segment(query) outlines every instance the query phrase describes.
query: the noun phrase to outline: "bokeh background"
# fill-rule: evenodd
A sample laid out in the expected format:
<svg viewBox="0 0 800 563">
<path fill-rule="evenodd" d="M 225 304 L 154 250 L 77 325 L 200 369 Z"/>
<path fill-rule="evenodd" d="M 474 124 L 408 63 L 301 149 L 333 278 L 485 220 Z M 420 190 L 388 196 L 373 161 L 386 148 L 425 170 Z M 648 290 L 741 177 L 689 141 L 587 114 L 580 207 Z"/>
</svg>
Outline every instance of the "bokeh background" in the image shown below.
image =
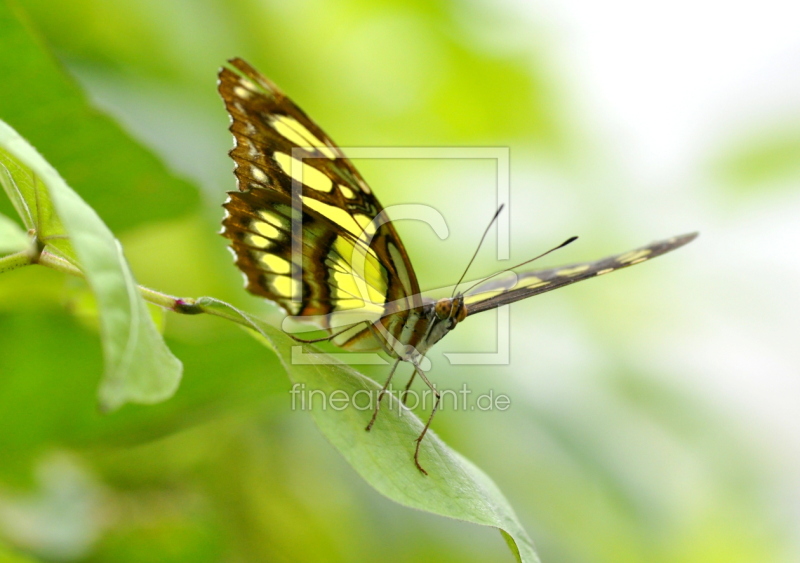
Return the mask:
<svg viewBox="0 0 800 563">
<path fill-rule="evenodd" d="M 182 296 L 214 295 L 275 318 L 275 309 L 245 295 L 217 230 L 225 191 L 234 189 L 226 115 L 215 89 L 216 70 L 228 58 L 241 55 L 284 88 L 339 144 L 358 146 L 509 146 L 512 160 L 511 259 L 519 262 L 577 233 L 582 238 L 548 263 L 591 259 L 695 229 L 702 237 L 684 249 L 648 264 L 518 304 L 512 308 L 511 364 L 504 366 L 450 366 L 438 352 L 432 355 L 437 384 L 506 393 L 513 403 L 507 412 L 444 411 L 437 418 L 434 430 L 493 477 L 519 514 L 546 562 L 792 562 L 800 560 L 800 259 L 800 7 L 791 1 L 767 0 L 757 5 L 706 0 L 664 3 L 561 1 L 401 1 L 114 0 L 20 0 L 3 8 L 34 33 L 97 106 L 167 164 L 182 190 L 145 202 L 114 198 L 116 178 L 94 195 L 82 191 L 120 237 L 140 283 Z M 267 349 L 219 319 L 167 317 L 166 337 L 186 366 L 183 385 L 174 399 L 153 407 L 128 406 L 110 416 L 98 414 L 94 395 L 103 364 L 83 285 L 38 267 L 0 275 L 0 541 L 3 561 L 137 562 L 368 561 L 512 561 L 498 532 L 401 508 L 366 486 L 317 432 L 307 413 L 291 412 L 287 378 Z M 424 287 L 444 286 L 458 278 L 495 203 L 494 169 L 490 161 L 357 161 L 384 204 L 428 203 L 445 214 L 451 233 L 444 242 L 413 221 L 398 225 Z M 443 342 L 443 351 L 492 350 L 494 335 L 472 318 Z M 4 97 L 36 113 L 37 88 L 2 80 Z M 475 276 L 499 268 L 490 243 L 473 266 Z M 85 158 L 59 170 L 79 192 Z M 73 130 L 38 131 L 40 139 L 76 134 Z M 14 42 L 3 42 L 2 58 L 15 58 Z M 103 163 L 122 173 L 130 161 Z M 18 112 L 0 116 L 14 125 Z"/>
</svg>

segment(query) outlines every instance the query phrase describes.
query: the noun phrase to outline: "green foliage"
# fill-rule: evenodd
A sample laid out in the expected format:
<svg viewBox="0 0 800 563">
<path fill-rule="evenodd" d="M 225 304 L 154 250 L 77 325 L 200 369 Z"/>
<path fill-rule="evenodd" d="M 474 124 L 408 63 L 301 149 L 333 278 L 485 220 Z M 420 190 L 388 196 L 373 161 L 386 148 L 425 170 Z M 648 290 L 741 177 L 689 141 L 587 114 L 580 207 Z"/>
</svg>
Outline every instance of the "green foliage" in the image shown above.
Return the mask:
<svg viewBox="0 0 800 563">
<path fill-rule="evenodd" d="M 373 411 L 349 404 L 346 408 L 310 408 L 314 420 L 325 436 L 363 478 L 381 493 L 402 505 L 469 522 L 499 528 L 508 539 L 512 550 L 521 562 L 538 561 L 533 544 L 509 504 L 488 476 L 466 459 L 451 449 L 433 432 L 429 432 L 422 444 L 421 459 L 430 475 L 423 476 L 412 462 L 414 441 L 422 430 L 422 423 L 390 393 L 385 398 L 377 422 L 370 432 L 364 431 Z M 323 364 L 299 364 L 293 360 L 293 348 L 299 348 L 306 354 L 318 353 L 311 347 L 300 345 L 282 332 L 222 302 L 206 298 L 198 300 L 197 305 L 206 312 L 240 320 L 258 333 L 280 358 L 290 379 L 307 393 L 330 397 L 336 392 L 357 402 L 356 397 L 375 395 L 381 386 L 331 357 Z"/>
<path fill-rule="evenodd" d="M 181 377 L 182 365 L 169 351 L 162 339 L 137 288 L 133 275 L 123 257 L 121 246 L 94 211 L 62 180 L 58 174 L 33 148 L 5 123 L 0 122 L 0 163 L 5 171 L 3 186 L 28 229 L 36 232 L 37 240 L 83 273 L 92 289 L 98 305 L 105 362 L 104 378 L 99 392 L 102 409 L 115 409 L 127 402 L 152 403 L 164 400 L 174 394 Z"/>
<path fill-rule="evenodd" d="M 189 184 L 167 174 L 163 164 L 123 132 L 119 125 L 92 107 L 74 80 L 66 74 L 31 28 L 30 23 L 6 2 L 0 2 L 0 44 L 6 56 L 0 57 L 0 73 L 3 77 L 5 92 L 16 94 L 0 96 L 0 117 L 27 139 L 63 177 L 97 212 L 112 229 L 121 230 L 146 222 L 179 216 L 198 204 L 198 194 Z M 120 205 L 121 201 L 136 201 L 138 205 Z"/>
</svg>

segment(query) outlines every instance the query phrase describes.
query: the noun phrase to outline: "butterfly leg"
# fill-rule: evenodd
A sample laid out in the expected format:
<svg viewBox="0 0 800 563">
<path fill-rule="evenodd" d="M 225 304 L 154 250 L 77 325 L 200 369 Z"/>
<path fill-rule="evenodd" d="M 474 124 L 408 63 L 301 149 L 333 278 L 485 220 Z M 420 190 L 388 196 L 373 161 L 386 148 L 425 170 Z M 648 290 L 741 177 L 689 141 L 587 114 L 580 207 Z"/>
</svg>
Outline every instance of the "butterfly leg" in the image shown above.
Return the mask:
<svg viewBox="0 0 800 563">
<path fill-rule="evenodd" d="M 370 431 L 375 422 L 377 416 L 379 411 L 381 402 L 383 398 L 392 379 L 396 369 L 401 360 L 398 358 L 393 365 L 391 369 L 388 377 L 385 383 L 381 389 L 379 393 L 375 408 L 373 414 L 369 423 L 366 428 L 367 431 Z"/>
<path fill-rule="evenodd" d="M 407 397 L 411 386 L 416 376 L 416 371 L 415 369 L 405 387 L 403 392 L 401 396 L 401 400 L 403 405 L 407 405 Z"/>
<path fill-rule="evenodd" d="M 415 365 L 415 373 L 418 373 L 421 378 L 424 382 L 433 392 L 435 397 L 435 401 L 430 415 L 421 433 L 417 439 L 416 437 L 416 447 L 414 457 L 414 461 L 416 466 L 424 475 L 428 475 L 427 471 L 419 464 L 419 456 L 421 444 L 431 424 L 439 405 L 441 399 L 441 395 L 436 388 L 419 368 L 419 367 Z"/>
</svg>

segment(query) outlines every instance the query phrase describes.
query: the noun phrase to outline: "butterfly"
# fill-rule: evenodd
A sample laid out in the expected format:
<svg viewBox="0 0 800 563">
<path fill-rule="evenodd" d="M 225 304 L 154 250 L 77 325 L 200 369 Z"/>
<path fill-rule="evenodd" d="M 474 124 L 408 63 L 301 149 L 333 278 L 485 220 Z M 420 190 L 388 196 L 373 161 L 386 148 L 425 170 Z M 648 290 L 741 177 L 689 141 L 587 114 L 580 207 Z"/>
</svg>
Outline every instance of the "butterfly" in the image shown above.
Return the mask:
<svg viewBox="0 0 800 563">
<path fill-rule="evenodd" d="M 414 461 L 420 472 L 427 474 L 419 460 L 420 446 L 439 404 L 440 394 L 419 366 L 427 351 L 468 316 L 643 262 L 689 243 L 698 233 L 677 236 L 601 260 L 489 279 L 467 290 L 436 301 L 422 296 L 416 275 L 403 243 L 368 184 L 329 136 L 275 85 L 242 59 L 235 58 L 219 71 L 218 89 L 231 119 L 234 147 L 230 152 L 239 189 L 228 193 L 222 233 L 228 240 L 249 292 L 277 303 L 293 318 L 309 321 L 328 335 L 324 339 L 347 351 L 382 351 L 395 359 L 366 430 L 372 429 L 383 397 L 400 362 L 408 362 L 415 368 L 405 392 L 417 374 L 432 391 L 436 401 L 415 446 Z"/>
</svg>

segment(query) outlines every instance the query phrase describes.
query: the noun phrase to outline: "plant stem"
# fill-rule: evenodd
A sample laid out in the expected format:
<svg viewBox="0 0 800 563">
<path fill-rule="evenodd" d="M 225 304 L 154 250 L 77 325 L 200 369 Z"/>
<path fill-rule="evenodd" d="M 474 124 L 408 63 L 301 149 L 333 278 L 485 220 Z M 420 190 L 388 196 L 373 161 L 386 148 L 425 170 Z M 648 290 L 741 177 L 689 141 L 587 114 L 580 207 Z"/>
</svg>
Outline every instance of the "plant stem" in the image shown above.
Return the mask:
<svg viewBox="0 0 800 563">
<path fill-rule="evenodd" d="M 83 278 L 84 276 L 80 270 L 67 260 L 56 255 L 46 251 L 42 251 L 39 255 L 35 262 L 41 265 L 46 266 L 57 271 L 69 274 L 74 276 Z"/>
<path fill-rule="evenodd" d="M 33 257 L 29 249 L 27 249 L 16 253 L 0 258 L 0 274 L 8 271 L 34 263 Z"/>
<path fill-rule="evenodd" d="M 236 316 L 228 314 L 224 311 L 207 308 L 197 304 L 197 300 L 193 298 L 181 298 L 169 295 L 137 284 L 138 290 L 144 300 L 177 313 L 191 315 L 205 313 L 220 317 L 237 323 L 248 328 L 254 328 L 251 324 Z M 83 278 L 83 273 L 70 262 L 61 257 L 43 250 L 36 261 L 28 253 L 26 262 L 7 268 L 23 266 L 35 262 L 61 272 Z M 0 271 L 3 271 L 4 261 L 9 258 L 18 256 L 28 251 L 23 252 L 0 259 Z"/>
</svg>

